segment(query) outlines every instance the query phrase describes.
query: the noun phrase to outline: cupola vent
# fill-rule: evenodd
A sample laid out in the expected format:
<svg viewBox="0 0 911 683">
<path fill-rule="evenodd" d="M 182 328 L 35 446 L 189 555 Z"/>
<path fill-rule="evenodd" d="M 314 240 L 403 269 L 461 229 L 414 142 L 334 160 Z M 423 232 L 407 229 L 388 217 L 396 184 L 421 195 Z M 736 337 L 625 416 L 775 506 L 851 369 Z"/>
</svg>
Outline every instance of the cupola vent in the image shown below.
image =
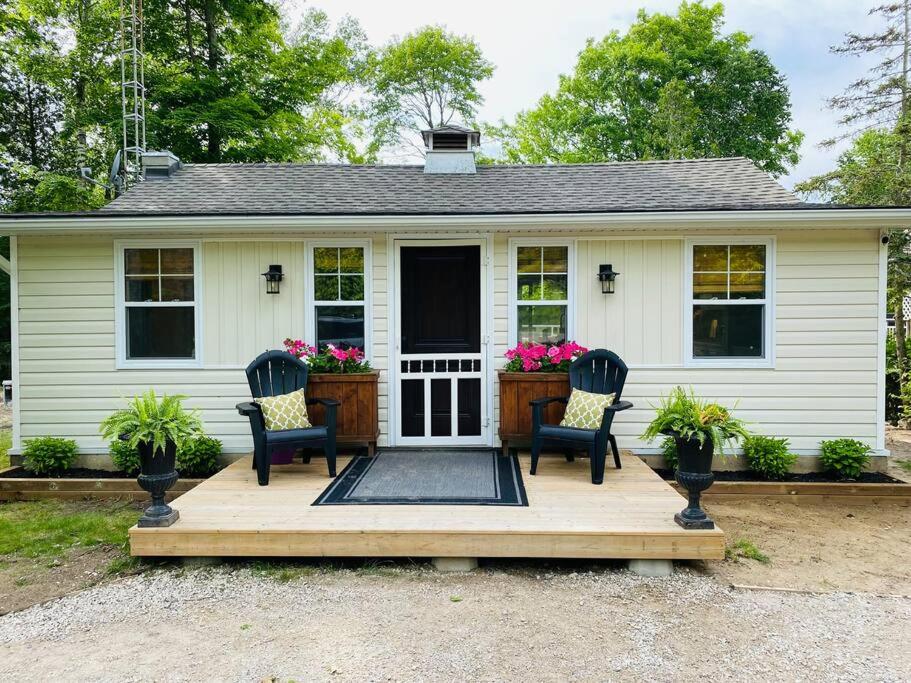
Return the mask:
<svg viewBox="0 0 911 683">
<path fill-rule="evenodd" d="M 472 174 L 476 172 L 475 159 L 475 150 L 480 146 L 480 131 L 455 125 L 448 125 L 421 131 L 426 149 L 424 172 L 428 174 L 446 174 L 465 173 Z"/>
</svg>

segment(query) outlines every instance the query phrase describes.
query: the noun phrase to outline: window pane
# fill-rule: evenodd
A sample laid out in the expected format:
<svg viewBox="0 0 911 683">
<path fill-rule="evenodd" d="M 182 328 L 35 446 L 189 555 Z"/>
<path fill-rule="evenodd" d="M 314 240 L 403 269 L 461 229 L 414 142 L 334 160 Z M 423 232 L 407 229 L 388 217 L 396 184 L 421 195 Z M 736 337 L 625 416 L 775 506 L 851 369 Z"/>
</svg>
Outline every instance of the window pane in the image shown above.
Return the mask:
<svg viewBox="0 0 911 683">
<path fill-rule="evenodd" d="M 126 274 L 158 274 L 158 249 L 124 249 L 125 271 Z"/>
<path fill-rule="evenodd" d="M 127 359 L 192 359 L 195 354 L 195 338 L 194 307 L 126 307 L 127 340 L 126 355 Z"/>
<path fill-rule="evenodd" d="M 520 300 L 541 300 L 541 275 L 517 275 L 517 298 Z"/>
<path fill-rule="evenodd" d="M 125 293 L 126 301 L 131 302 L 138 302 L 159 301 L 159 279 L 156 275 L 149 277 L 127 277 L 125 281 Z"/>
<path fill-rule="evenodd" d="M 565 341 L 566 333 L 566 305 L 518 305 L 517 310 L 517 316 L 518 338 L 519 342 L 540 342 L 559 343 Z"/>
<path fill-rule="evenodd" d="M 163 276 L 161 279 L 161 293 L 162 301 L 194 301 L 194 281 L 192 277 L 171 277 Z"/>
<path fill-rule="evenodd" d="M 335 275 L 314 275 L 314 299 L 318 301 L 334 301 L 338 300 L 339 294 L 339 276 Z"/>
<path fill-rule="evenodd" d="M 764 305 L 694 305 L 693 310 L 693 357 L 701 357 L 764 358 L 763 342 L 764 336 Z"/>
<path fill-rule="evenodd" d="M 521 273 L 529 273 L 542 272 L 542 256 L 540 247 L 517 247 L 517 270 Z"/>
<path fill-rule="evenodd" d="M 314 248 L 314 268 L 316 273 L 334 273 L 338 272 L 338 262 L 339 250 L 334 247 L 328 248 L 323 247 L 319 248 Z"/>
<path fill-rule="evenodd" d="M 340 272 L 345 273 L 364 273 L 364 250 L 360 247 L 351 247 L 349 248 L 342 248 L 339 250 L 340 268 Z"/>
<path fill-rule="evenodd" d="M 727 279 L 728 277 L 726 273 L 693 273 L 693 298 L 698 299 L 727 298 Z"/>
<path fill-rule="evenodd" d="M 733 271 L 765 271 L 766 248 L 765 245 L 731 245 L 730 260 L 730 269 Z"/>
<path fill-rule="evenodd" d="M 365 345 L 364 338 L 364 306 L 316 306 L 317 347 L 321 348 L 330 343 L 344 347 L 356 346 L 363 349 Z"/>
<path fill-rule="evenodd" d="M 550 300 L 567 300 L 567 275 L 543 275 L 543 299 Z"/>
<path fill-rule="evenodd" d="M 728 247 L 725 245 L 694 245 L 693 258 L 693 271 L 726 271 L 728 268 L 727 258 L 728 254 Z"/>
<path fill-rule="evenodd" d="M 341 300 L 346 301 L 364 301 L 364 275 L 341 275 Z"/>
<path fill-rule="evenodd" d="M 568 272 L 568 247 L 561 246 L 543 247 L 543 272 L 554 273 L 564 273 Z"/>
<path fill-rule="evenodd" d="M 168 274 L 193 274 L 193 250 L 190 248 L 181 248 L 177 249 L 161 249 L 161 272 Z"/>
<path fill-rule="evenodd" d="M 730 299 L 760 299 L 765 298 L 765 274 L 760 272 L 753 273 L 731 273 L 730 278 Z"/>
</svg>

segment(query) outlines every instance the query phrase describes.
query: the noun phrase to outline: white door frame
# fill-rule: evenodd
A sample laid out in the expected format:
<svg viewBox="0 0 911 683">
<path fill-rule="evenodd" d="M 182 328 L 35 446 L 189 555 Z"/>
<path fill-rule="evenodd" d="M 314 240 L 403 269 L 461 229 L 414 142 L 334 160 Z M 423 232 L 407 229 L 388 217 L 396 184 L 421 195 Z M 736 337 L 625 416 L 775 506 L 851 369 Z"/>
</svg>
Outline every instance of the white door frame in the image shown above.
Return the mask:
<svg viewBox="0 0 911 683">
<path fill-rule="evenodd" d="M 493 446 L 492 428 L 493 386 L 490 376 L 492 365 L 491 331 L 492 327 L 492 238 L 485 234 L 476 234 L 455 239 L 433 235 L 417 237 L 413 235 L 390 235 L 388 240 L 389 248 L 389 265 L 393 275 L 389 280 L 390 291 L 388 295 L 390 340 L 392 348 L 389 371 L 389 411 L 388 422 L 390 445 L 395 446 Z M 400 314 L 401 270 L 400 250 L 402 246 L 461 246 L 474 245 L 481 247 L 480 272 L 481 354 L 481 435 L 472 437 L 444 436 L 402 437 L 401 432 L 401 398 L 400 382 L 402 374 L 400 370 L 401 356 L 401 318 Z M 457 358 L 459 354 L 446 354 L 446 357 Z"/>
</svg>

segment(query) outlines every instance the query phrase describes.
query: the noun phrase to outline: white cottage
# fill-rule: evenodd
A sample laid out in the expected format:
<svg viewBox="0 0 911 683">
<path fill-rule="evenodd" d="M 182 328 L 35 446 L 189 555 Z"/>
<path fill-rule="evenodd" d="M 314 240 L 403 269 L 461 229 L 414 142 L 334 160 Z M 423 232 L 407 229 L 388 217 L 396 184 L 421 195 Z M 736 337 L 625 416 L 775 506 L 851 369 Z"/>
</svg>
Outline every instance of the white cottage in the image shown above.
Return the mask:
<svg viewBox="0 0 911 683">
<path fill-rule="evenodd" d="M 379 395 L 380 445 L 497 445 L 499 367 L 506 349 L 522 340 L 571 340 L 616 351 L 631 367 L 624 396 L 635 404 L 613 426 L 621 446 L 644 454 L 655 450 L 638 439 L 653 410 L 649 406 L 676 384 L 691 385 L 698 394 L 734 405 L 757 432 L 789 438 L 796 453 L 816 454 L 821 438 L 858 437 L 884 454 L 885 245 L 889 229 L 911 226 L 911 210 L 812 205 L 801 202 L 744 158 L 541 166 L 475 166 L 476 132 L 449 128 L 426 132 L 426 165 L 183 164 L 166 152 L 145 155 L 144 181 L 99 211 L 81 214 L 3 216 L 0 227 L 11 239 L 15 419 L 13 453 L 30 437 L 49 435 L 75 438 L 83 453 L 106 453 L 97 424 L 126 398 L 149 388 L 188 395 L 190 405 L 201 408 L 206 429 L 235 454 L 251 451 L 250 425 L 233 407 L 250 395 L 242 369 L 258 354 L 293 336 L 317 345 L 332 341 L 361 346 L 381 373 Z M 448 408 L 460 411 L 457 434 L 428 432 L 423 416 Z M 436 405 L 437 389 L 427 391 L 436 366 L 410 362 L 445 359 L 446 400 Z M 278 294 L 269 294 L 262 274 L 277 264 L 283 272 Z M 613 293 L 603 293 L 597 274 L 607 264 L 618 272 Z"/>
</svg>

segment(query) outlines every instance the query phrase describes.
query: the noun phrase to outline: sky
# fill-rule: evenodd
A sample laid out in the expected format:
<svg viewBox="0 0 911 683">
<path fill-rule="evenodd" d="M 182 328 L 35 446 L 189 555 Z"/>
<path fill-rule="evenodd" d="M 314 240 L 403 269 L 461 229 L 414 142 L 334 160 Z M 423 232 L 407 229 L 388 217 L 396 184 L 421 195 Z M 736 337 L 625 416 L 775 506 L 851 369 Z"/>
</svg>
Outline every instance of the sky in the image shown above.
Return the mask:
<svg viewBox="0 0 911 683">
<path fill-rule="evenodd" d="M 357 18 L 374 46 L 428 24 L 439 24 L 456 33 L 475 37 L 487 58 L 497 66 L 494 76 L 480 86 L 485 99 L 479 115 L 479 121 L 511 120 L 517 112 L 532 106 L 542 94 L 555 90 L 560 73 L 570 73 L 587 38 L 601 38 L 612 30 L 626 31 L 640 7 L 649 12 L 675 12 L 679 0 L 461 0 L 447 4 L 421 0 L 313 0 L 306 5 L 324 10 L 334 21 L 346 15 Z M 871 60 L 830 54 L 829 47 L 840 43 L 846 31 L 862 32 L 879 27 L 878 17 L 867 16 L 876 0 L 727 0 L 725 32 L 741 30 L 753 36 L 753 45 L 765 51 L 787 79 L 791 92 L 793 127 L 806 133 L 799 164 L 780 181 L 789 189 L 796 182 L 831 169 L 844 143 L 831 149 L 820 149 L 817 143 L 840 132 L 837 113 L 826 109 L 825 98 L 840 93 L 851 81 L 862 75 Z"/>
</svg>

